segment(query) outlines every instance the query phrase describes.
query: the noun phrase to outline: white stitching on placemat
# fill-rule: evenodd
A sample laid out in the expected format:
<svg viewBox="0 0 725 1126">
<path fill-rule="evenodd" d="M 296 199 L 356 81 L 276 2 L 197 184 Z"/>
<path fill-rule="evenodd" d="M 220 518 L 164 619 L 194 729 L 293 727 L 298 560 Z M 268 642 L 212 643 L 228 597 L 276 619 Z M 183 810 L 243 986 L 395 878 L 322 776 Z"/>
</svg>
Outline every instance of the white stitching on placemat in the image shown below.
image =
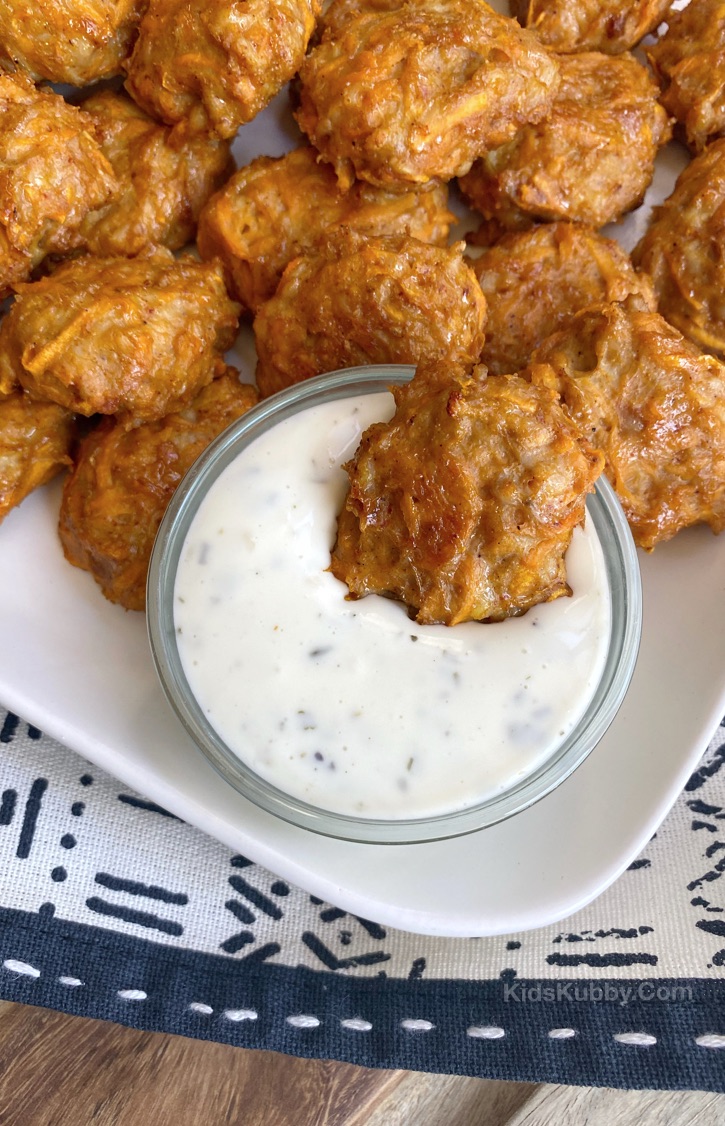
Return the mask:
<svg viewBox="0 0 725 1126">
<path fill-rule="evenodd" d="M 500 1039 L 506 1035 L 505 1030 L 497 1026 L 471 1026 L 466 1030 L 469 1037 L 480 1039 Z"/>
<path fill-rule="evenodd" d="M 657 1038 L 650 1033 L 633 1031 L 613 1034 L 613 1040 L 627 1046 L 651 1046 L 657 1043 Z M 468 1026 L 467 1036 L 476 1039 L 499 1039 L 506 1036 L 506 1031 L 498 1026 Z M 3 967 L 11 972 L 37 979 L 42 975 L 39 969 L 19 960 L 8 958 L 3 961 Z M 297 1029 L 314 1029 L 320 1026 L 321 1020 L 312 1014 L 292 1014 L 286 1018 L 286 1023 Z M 694 1043 L 700 1047 L 711 1049 L 725 1049 L 725 1034 L 707 1033 L 694 1038 Z M 435 1024 L 427 1019 L 407 1018 L 400 1021 L 400 1027 L 410 1032 L 426 1032 L 435 1029 Z M 258 1011 L 251 1009 L 225 1009 L 222 1014 L 225 1019 L 235 1022 L 258 1020 Z M 348 1030 L 366 1032 L 371 1031 L 373 1027 L 371 1022 L 359 1017 L 340 1019 L 340 1026 Z M 117 996 L 123 1000 L 134 1001 L 146 1000 L 148 995 L 144 990 L 128 988 L 117 991 Z M 578 1035 L 577 1030 L 570 1028 L 554 1028 L 547 1033 L 551 1040 L 566 1040 Z M 214 1010 L 210 1005 L 202 1002 L 189 1002 L 188 1010 L 201 1015 L 212 1015 Z M 57 978 L 58 983 L 74 989 L 85 984 L 81 979 L 62 975 Z"/>
<path fill-rule="evenodd" d="M 211 1015 L 213 1012 L 213 1008 L 207 1004 L 199 1002 L 191 1002 L 188 1007 L 190 1011 L 203 1015 Z"/>
<path fill-rule="evenodd" d="M 297 1015 L 291 1015 L 286 1018 L 286 1022 L 293 1027 L 301 1029 L 313 1029 L 318 1027 L 321 1022 L 315 1015 L 299 1014 Z"/>
<path fill-rule="evenodd" d="M 721 1049 L 725 1048 L 725 1034 L 707 1033 L 695 1038 L 695 1042 L 698 1046 L 713 1049 Z"/>
<path fill-rule="evenodd" d="M 255 1010 L 249 1009 L 227 1009 L 229 1010 L 224 1010 L 223 1015 L 226 1019 L 236 1022 L 248 1020 L 254 1021 L 258 1019 L 258 1014 Z"/>
<path fill-rule="evenodd" d="M 4 967 L 12 972 L 36 978 L 40 978 L 40 970 L 24 962 L 13 959 L 6 959 L 3 963 Z"/>
<path fill-rule="evenodd" d="M 616 1042 L 631 1046 L 650 1046 L 657 1043 L 657 1038 L 651 1034 L 643 1032 L 626 1032 L 613 1034 L 613 1038 Z"/>
</svg>

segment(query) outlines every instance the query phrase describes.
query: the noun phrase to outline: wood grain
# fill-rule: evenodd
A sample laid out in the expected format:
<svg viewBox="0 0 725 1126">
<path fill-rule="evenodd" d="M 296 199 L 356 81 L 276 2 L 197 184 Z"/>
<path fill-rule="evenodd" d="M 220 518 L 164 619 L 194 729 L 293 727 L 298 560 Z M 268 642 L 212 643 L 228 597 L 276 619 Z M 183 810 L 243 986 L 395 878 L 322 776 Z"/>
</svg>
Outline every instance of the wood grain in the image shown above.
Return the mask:
<svg viewBox="0 0 725 1126">
<path fill-rule="evenodd" d="M 13 1004 L 0 1017 L 0 1123 L 4 1126 L 144 1126 L 338 1126 L 349 1123 L 353 1114 L 368 1114 L 403 1079 L 405 1072 L 377 1071 L 324 1061 L 305 1061 L 269 1052 L 250 1051 L 163 1034 L 142 1032 L 106 1023 Z"/>
</svg>

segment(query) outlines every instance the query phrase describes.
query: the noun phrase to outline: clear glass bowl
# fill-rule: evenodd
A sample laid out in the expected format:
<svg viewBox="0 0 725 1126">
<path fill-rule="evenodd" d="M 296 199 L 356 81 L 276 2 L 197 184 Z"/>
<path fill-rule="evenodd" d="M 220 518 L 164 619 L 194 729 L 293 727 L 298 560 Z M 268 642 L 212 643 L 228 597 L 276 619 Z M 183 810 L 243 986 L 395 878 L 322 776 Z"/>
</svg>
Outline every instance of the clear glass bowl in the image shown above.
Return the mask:
<svg viewBox="0 0 725 1126">
<path fill-rule="evenodd" d="M 609 483 L 602 477 L 586 503 L 605 555 L 611 599 L 611 631 L 606 659 L 599 683 L 582 719 L 538 768 L 512 783 L 510 787 L 464 809 L 435 816 L 394 819 L 365 818 L 327 811 L 284 792 L 257 774 L 230 749 L 208 721 L 186 680 L 176 642 L 173 600 L 176 571 L 187 533 L 203 498 L 216 479 L 247 445 L 277 423 L 301 410 L 336 399 L 388 390 L 391 385 L 406 383 L 415 371 L 409 365 L 373 365 L 340 371 L 307 380 L 263 401 L 222 433 L 196 461 L 176 491 L 159 530 L 150 565 L 147 595 L 147 619 L 152 655 L 166 697 L 193 741 L 226 781 L 260 808 L 300 827 L 345 840 L 375 843 L 410 843 L 435 840 L 480 830 L 524 810 L 557 787 L 577 768 L 603 737 L 625 696 L 636 664 L 642 621 L 641 586 L 636 551 L 625 516 Z"/>
</svg>

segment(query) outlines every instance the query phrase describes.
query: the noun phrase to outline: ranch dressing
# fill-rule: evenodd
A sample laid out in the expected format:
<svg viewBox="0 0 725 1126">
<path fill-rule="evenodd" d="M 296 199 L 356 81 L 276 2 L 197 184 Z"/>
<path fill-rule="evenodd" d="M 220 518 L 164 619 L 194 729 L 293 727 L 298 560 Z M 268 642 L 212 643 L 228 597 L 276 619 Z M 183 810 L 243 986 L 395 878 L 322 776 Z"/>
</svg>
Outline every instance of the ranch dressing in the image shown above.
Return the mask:
<svg viewBox="0 0 725 1126">
<path fill-rule="evenodd" d="M 432 816 L 470 806 L 510 785 L 544 761 L 583 715 L 603 671 L 610 629 L 610 601 L 603 553 L 591 519 L 576 531 L 565 561 L 573 596 L 535 607 L 523 616 L 495 624 L 417 625 L 398 602 L 376 596 L 348 602 L 346 587 L 326 570 L 348 479 L 340 465 L 352 456 L 367 425 L 392 416 L 392 397 L 384 392 L 315 405 L 272 427 L 243 450 L 213 484 L 192 521 L 180 558 L 174 593 L 175 626 L 182 665 L 194 696 L 227 746 L 259 775 L 293 796 L 339 814 L 390 819 Z"/>
</svg>

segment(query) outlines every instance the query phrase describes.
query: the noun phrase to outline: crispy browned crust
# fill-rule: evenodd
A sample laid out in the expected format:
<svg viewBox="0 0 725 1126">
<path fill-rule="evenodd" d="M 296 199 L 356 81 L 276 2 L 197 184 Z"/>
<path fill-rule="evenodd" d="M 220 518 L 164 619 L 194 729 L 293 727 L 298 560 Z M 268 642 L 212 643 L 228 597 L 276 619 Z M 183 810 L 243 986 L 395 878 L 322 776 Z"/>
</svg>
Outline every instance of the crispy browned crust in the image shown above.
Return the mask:
<svg viewBox="0 0 725 1126">
<path fill-rule="evenodd" d="M 121 63 L 128 55 L 146 0 L 66 0 L 62 3 L 52 0 L 4 0 L 0 7 L 0 68 L 10 72 L 18 70 L 27 72 L 35 79 L 68 84 L 81 87 L 121 73 Z"/>
<path fill-rule="evenodd" d="M 668 30 L 656 43 L 646 49 L 646 54 L 663 87 L 662 104 L 680 125 L 686 141 L 694 151 L 699 152 L 711 140 L 723 135 L 725 131 L 725 4 L 720 0 L 697 0 L 680 11 L 673 11 L 668 17 Z"/>
<path fill-rule="evenodd" d="M 657 99 L 659 90 L 648 70 L 629 55 L 608 56 L 595 52 L 561 57 L 561 84 L 549 117 L 538 126 L 524 126 L 512 141 L 484 155 L 459 182 L 465 197 L 486 219 L 493 219 L 506 229 L 527 228 L 534 219 L 579 221 L 597 229 L 617 219 L 640 203 L 653 177 L 654 161 L 659 147 L 671 138 L 669 118 Z"/>
<path fill-rule="evenodd" d="M 173 251 L 193 241 L 200 211 L 211 195 L 222 186 L 234 169 L 229 143 L 212 133 L 189 129 L 185 121 L 173 128 L 154 122 L 127 97 L 107 91 L 87 98 L 83 109 L 91 116 L 102 151 L 112 167 L 119 184 L 119 192 L 106 206 L 89 214 L 81 224 L 81 234 L 88 249 L 96 255 L 136 255 L 148 244 L 164 245 Z"/>
<path fill-rule="evenodd" d="M 253 323 L 258 355 L 257 382 L 263 396 L 322 372 L 368 363 L 413 363 L 442 360 L 471 367 L 477 362 L 484 339 L 486 303 L 472 268 L 462 258 L 463 243 L 449 248 L 434 247 L 405 235 L 368 239 L 344 231 L 308 254 L 292 261 L 286 269 L 275 296 L 261 307 Z"/>
<path fill-rule="evenodd" d="M 725 527 L 725 364 L 702 353 L 656 312 L 645 311 L 631 301 L 583 311 L 563 330 L 544 342 L 534 355 L 529 374 L 535 384 L 550 387 L 560 394 L 564 408 L 606 456 L 606 473 L 620 499 L 636 542 L 648 551 L 689 525 L 705 522 L 717 533 Z"/>
<path fill-rule="evenodd" d="M 230 369 L 202 390 L 189 406 L 155 421 L 128 428 L 114 419 L 105 419 L 83 440 L 74 470 L 65 484 L 60 513 L 59 532 L 66 558 L 74 565 L 91 572 L 107 598 L 129 609 L 144 610 L 147 571 L 155 535 L 175 488 L 200 453 L 227 426 L 257 402 L 257 389 L 239 382 L 237 371 Z"/>
<path fill-rule="evenodd" d="M 152 0 L 141 23 L 132 56 L 127 64 L 127 87 L 135 101 L 154 116 L 172 125 L 188 116 L 197 124 L 210 126 L 222 137 L 232 137 L 240 126 L 253 118 L 300 68 L 322 0 L 253 0 L 231 4 L 224 0 Z"/>
<path fill-rule="evenodd" d="M 0 387 L 10 388 L 15 380 L 36 398 L 47 399 L 83 415 L 126 413 L 143 420 L 158 418 L 187 402 L 218 373 L 221 353 L 232 344 L 236 334 L 238 306 L 228 298 L 219 264 L 201 263 L 189 256 L 177 259 L 165 248 L 150 248 L 134 259 L 80 257 L 62 264 L 52 275 L 19 287 L 18 297 L 0 327 Z"/>
<path fill-rule="evenodd" d="M 557 52 L 567 53 L 594 50 L 609 54 L 616 54 L 631 49 L 646 35 L 655 29 L 667 16 L 672 0 L 509 0 L 510 12 L 526 27 L 535 32 L 542 42 Z"/>
<path fill-rule="evenodd" d="M 203 259 L 221 259 L 230 292 L 252 313 L 273 295 L 287 262 L 312 248 L 319 239 L 342 226 L 367 236 L 406 234 L 437 245 L 446 245 L 453 216 L 449 210 L 447 186 L 436 184 L 394 192 L 357 181 L 347 190 L 342 190 L 330 165 L 323 163 L 312 146 L 304 146 L 278 158 L 260 157 L 238 171 L 204 208 L 199 221 L 198 246 Z"/>
<path fill-rule="evenodd" d="M 0 521 L 35 488 L 44 484 L 64 469 L 73 465 L 70 453 L 75 434 L 75 419 L 72 413 L 53 403 L 36 401 L 22 391 L 16 391 L 0 401 Z"/>
<path fill-rule="evenodd" d="M 529 385 L 518 376 L 467 377 L 446 367 L 432 373 L 419 371 L 411 384 L 395 391 L 396 411 L 392 421 L 369 427 L 347 469 L 351 486 L 339 519 L 331 572 L 347 585 L 353 597 L 384 593 L 405 603 L 418 622 L 453 624 L 468 620 L 495 621 L 523 613 L 533 605 L 569 594 L 563 559 L 575 526 L 584 520 L 586 496 L 603 467 L 603 459 L 562 411 L 553 392 Z"/>
<path fill-rule="evenodd" d="M 709 146 L 685 168 L 679 177 L 672 193 L 662 205 L 654 210 L 649 228 L 632 254 L 637 265 L 651 275 L 660 311 L 666 319 L 701 348 L 725 356 L 725 228 L 722 223 L 725 204 L 725 138 Z"/>
<path fill-rule="evenodd" d="M 392 11 L 363 10 L 345 22 L 338 35 L 325 34 L 321 43 L 308 55 L 300 71 L 300 105 L 296 115 L 301 128 L 326 159 L 332 163 L 343 186 L 350 186 L 355 176 L 375 184 L 423 183 L 436 178 L 447 180 L 466 171 L 479 153 L 512 137 L 523 123 L 542 120 L 549 108 L 558 82 L 558 63 L 553 55 L 515 22 L 492 11 L 482 0 L 419 0 Z"/>
<path fill-rule="evenodd" d="M 622 300 L 629 294 L 639 294 L 652 310 L 657 306 L 649 277 L 635 271 L 628 256 L 617 243 L 582 225 L 563 222 L 537 225 L 529 231 L 508 233 L 471 263 L 487 300 L 488 318 L 481 360 L 493 375 L 519 371 L 528 363 L 533 349 L 553 332 L 563 327 L 574 313 L 590 305 Z"/>
<path fill-rule="evenodd" d="M 18 283 L 29 277 L 31 271 L 48 254 L 64 254 L 82 245 L 79 228 L 88 212 L 105 204 L 117 190 L 117 181 L 95 138 L 93 122 L 89 116 L 49 90 L 37 90 L 28 77 L 0 75 L 0 297 L 4 296 Z"/>
<path fill-rule="evenodd" d="M 407 0 L 332 0 L 329 6 L 325 7 L 318 21 L 313 40 L 318 41 L 326 33 L 333 36 L 337 36 L 343 31 L 350 20 L 363 12 L 388 12 L 400 10 Z"/>
</svg>

